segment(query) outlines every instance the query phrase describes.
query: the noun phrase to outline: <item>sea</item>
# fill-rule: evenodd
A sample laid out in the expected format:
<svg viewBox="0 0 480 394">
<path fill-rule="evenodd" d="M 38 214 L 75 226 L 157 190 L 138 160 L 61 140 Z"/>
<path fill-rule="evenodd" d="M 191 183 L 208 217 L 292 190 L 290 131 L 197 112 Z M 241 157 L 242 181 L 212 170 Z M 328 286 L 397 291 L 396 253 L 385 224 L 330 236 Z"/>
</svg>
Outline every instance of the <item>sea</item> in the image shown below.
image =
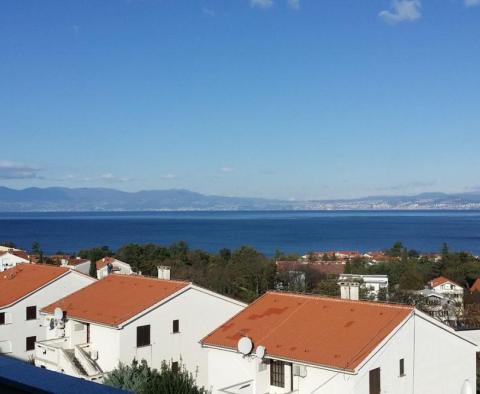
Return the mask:
<svg viewBox="0 0 480 394">
<path fill-rule="evenodd" d="M 58 251 L 74 253 L 84 248 L 107 245 L 114 250 L 128 243 L 154 243 L 167 245 L 180 240 L 186 241 L 192 249 L 202 249 L 213 253 L 224 248 L 234 249 L 244 245 L 250 245 L 270 257 L 278 250 L 288 253 L 304 254 L 311 251 L 341 250 L 372 251 L 386 249 L 399 240 L 408 248 L 424 252 L 438 252 L 446 242 L 453 251 L 466 251 L 480 256 L 480 211 L 254 211 L 210 212 L 117 212 L 47 213 L 0 213 L 0 244 L 5 241 L 12 241 L 20 248 L 29 250 L 34 241 L 39 242 L 44 253 L 52 254 Z"/>
</svg>

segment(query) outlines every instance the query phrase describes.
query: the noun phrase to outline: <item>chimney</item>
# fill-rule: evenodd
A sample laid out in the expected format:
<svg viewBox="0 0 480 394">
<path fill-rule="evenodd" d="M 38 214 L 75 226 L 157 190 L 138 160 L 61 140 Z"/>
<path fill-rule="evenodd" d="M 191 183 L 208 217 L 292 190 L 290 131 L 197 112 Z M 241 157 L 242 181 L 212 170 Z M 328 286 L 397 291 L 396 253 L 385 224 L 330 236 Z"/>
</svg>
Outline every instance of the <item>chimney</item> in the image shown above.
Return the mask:
<svg viewBox="0 0 480 394">
<path fill-rule="evenodd" d="M 161 279 L 166 280 L 170 280 L 170 267 L 168 266 L 157 266 L 158 272 L 158 278 Z"/>
<path fill-rule="evenodd" d="M 359 283 L 357 282 L 340 282 L 341 299 L 358 300 L 359 300 Z"/>
</svg>

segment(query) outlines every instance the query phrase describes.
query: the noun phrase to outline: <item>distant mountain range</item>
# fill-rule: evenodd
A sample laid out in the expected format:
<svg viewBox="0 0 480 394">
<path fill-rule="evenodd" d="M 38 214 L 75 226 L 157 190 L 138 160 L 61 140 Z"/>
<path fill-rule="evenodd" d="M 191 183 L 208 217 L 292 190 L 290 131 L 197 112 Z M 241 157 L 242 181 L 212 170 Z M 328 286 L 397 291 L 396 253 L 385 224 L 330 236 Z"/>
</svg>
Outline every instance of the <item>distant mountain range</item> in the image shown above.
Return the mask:
<svg viewBox="0 0 480 394">
<path fill-rule="evenodd" d="M 432 209 L 480 209 L 480 193 L 473 192 L 469 193 L 447 194 L 443 193 L 425 193 L 412 196 L 373 196 L 355 199 L 295 201 L 256 198 L 228 197 L 202 194 L 182 189 L 141 191 L 137 192 L 126 192 L 105 188 L 65 188 L 61 187 L 39 188 L 29 188 L 21 190 L 0 187 L 0 212 L 93 211 L 184 211 L 201 210 L 205 211 L 222 210 L 409 210 Z"/>
</svg>

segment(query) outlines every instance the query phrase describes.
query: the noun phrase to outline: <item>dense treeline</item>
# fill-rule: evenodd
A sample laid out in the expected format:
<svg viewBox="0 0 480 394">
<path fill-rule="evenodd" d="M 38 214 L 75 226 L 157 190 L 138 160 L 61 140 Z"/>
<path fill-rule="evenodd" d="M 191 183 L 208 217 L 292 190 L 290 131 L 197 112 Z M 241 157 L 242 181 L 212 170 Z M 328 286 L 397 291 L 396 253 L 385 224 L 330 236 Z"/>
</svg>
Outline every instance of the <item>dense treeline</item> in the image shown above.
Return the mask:
<svg viewBox="0 0 480 394">
<path fill-rule="evenodd" d="M 180 241 L 167 246 L 152 244 L 129 244 L 122 247 L 114 253 L 107 247 L 89 249 L 80 251 L 79 256 L 95 261 L 106 256 L 114 256 L 118 259 L 129 263 L 136 272 L 151 276 L 157 276 L 157 266 L 164 265 L 171 267 L 171 276 L 175 279 L 192 281 L 199 285 L 220 293 L 226 295 L 249 302 L 253 300 L 266 291 L 274 287 L 276 270 L 274 261 L 270 260 L 253 248 L 245 246 L 233 251 L 224 248 L 217 253 L 210 253 L 200 250 L 190 250 L 186 242 Z"/>
<path fill-rule="evenodd" d="M 295 255 L 287 256 L 278 251 L 271 260 L 251 247 L 245 246 L 235 250 L 223 249 L 216 253 L 209 253 L 196 249 L 191 251 L 186 242 L 180 241 L 167 246 L 155 244 L 128 244 L 113 252 L 107 247 L 93 248 L 80 251 L 79 256 L 95 261 L 106 256 L 113 256 L 130 264 L 134 270 L 145 275 L 157 276 L 157 265 L 170 266 L 172 278 L 191 281 L 217 292 L 248 302 L 253 300 L 267 290 L 277 288 L 292 291 L 297 291 L 335 296 L 339 295 L 339 287 L 335 276 L 320 273 L 308 265 L 297 268 L 295 272 L 277 271 L 275 260 L 293 257 L 299 258 Z M 362 258 L 355 258 L 345 264 L 345 273 L 368 274 L 388 274 L 390 300 L 404 302 L 404 292 L 422 289 L 428 281 L 435 277 L 442 275 L 457 282 L 465 287 L 469 287 L 476 278 L 480 277 L 480 263 L 473 255 L 463 252 L 451 252 L 446 244 L 439 255 L 423 255 L 416 251 L 406 248 L 399 241 L 386 251 L 387 261 L 373 264 Z"/>
</svg>

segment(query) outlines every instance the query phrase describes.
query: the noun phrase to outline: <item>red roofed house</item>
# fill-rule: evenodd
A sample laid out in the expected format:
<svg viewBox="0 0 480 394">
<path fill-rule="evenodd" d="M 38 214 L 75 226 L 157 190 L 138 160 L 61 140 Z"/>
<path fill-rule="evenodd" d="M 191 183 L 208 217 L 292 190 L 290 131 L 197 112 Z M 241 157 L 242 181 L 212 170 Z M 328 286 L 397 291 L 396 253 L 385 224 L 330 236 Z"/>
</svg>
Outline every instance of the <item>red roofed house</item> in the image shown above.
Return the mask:
<svg viewBox="0 0 480 394">
<path fill-rule="evenodd" d="M 476 387 L 476 345 L 457 335 L 455 331 L 410 306 L 384 304 L 376 302 L 355 301 L 304 295 L 271 292 L 266 294 L 202 339 L 202 344 L 208 351 L 209 375 L 209 387 L 213 393 L 304 393 L 331 394 L 335 393 L 362 394 L 368 393 L 375 394 L 432 393 L 447 394 L 465 392 Z"/>
<path fill-rule="evenodd" d="M 93 284 L 47 306 L 41 312 L 44 316 L 48 340 L 36 343 L 35 363 L 39 366 L 90 380 L 101 379 L 103 373 L 110 371 L 117 367 L 119 362 L 130 364 L 134 359 L 140 360 L 145 359 L 151 367 L 160 368 L 163 360 L 175 363 L 183 363 L 197 378 L 199 385 L 205 385 L 207 377 L 207 354 L 200 344 L 200 339 L 226 320 L 243 309 L 245 304 L 204 289 L 187 282 L 149 278 L 138 275 L 123 275 L 111 274 Z M 58 317 L 54 317 L 56 308 Z"/>
<path fill-rule="evenodd" d="M 89 275 L 91 263 L 91 261 L 87 259 L 83 259 L 79 257 L 75 257 L 77 258 L 64 258 L 60 260 L 61 266 L 64 267 L 74 270 L 78 271 L 84 274 Z"/>
<path fill-rule="evenodd" d="M 463 303 L 463 299 L 464 289 L 461 285 L 447 278 L 441 276 L 431 280 L 429 283 L 429 288 L 435 292 L 439 293 L 450 298 Z"/>
<path fill-rule="evenodd" d="M 16 250 L 9 250 L 5 251 L 0 251 L 0 273 L 7 269 L 14 267 L 18 264 L 25 263 L 30 263 L 29 257 L 25 252 Z"/>
<path fill-rule="evenodd" d="M 112 273 L 129 275 L 133 273 L 131 266 L 127 263 L 119 260 L 113 257 L 104 257 L 96 262 L 97 276 L 98 279 L 102 279 Z"/>
<path fill-rule="evenodd" d="M 94 278 L 63 268 L 47 265 L 19 264 L 15 267 L 4 271 L 0 275 L 0 354 L 5 354 L 26 360 L 33 355 L 35 340 L 42 340 L 46 338 L 45 328 L 41 326 L 38 314 L 39 310 L 52 302 L 94 282 Z"/>
</svg>

